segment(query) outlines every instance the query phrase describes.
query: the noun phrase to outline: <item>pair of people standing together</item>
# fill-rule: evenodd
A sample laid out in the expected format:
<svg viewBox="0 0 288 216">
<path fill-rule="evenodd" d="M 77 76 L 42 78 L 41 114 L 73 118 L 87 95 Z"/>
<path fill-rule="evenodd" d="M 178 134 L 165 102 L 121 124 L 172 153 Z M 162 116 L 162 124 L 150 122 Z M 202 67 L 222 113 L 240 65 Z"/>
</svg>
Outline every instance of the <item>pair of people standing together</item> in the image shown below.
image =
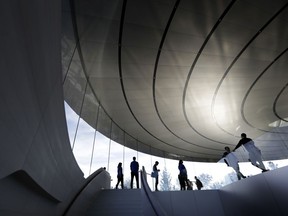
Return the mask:
<svg viewBox="0 0 288 216">
<path fill-rule="evenodd" d="M 133 181 L 135 177 L 136 183 L 137 188 L 139 188 L 139 174 L 138 176 L 139 168 L 139 164 L 136 160 L 136 157 L 133 157 L 133 161 L 130 163 L 131 177 L 131 181 L 130 186 L 132 190 L 133 186 Z M 117 167 L 117 178 L 118 180 L 116 185 L 116 189 L 118 189 L 119 182 L 120 184 L 121 182 L 121 186 L 122 190 L 124 188 L 123 181 L 123 176 L 122 163 L 120 162 Z"/>
<path fill-rule="evenodd" d="M 137 188 L 139 188 L 139 175 L 138 177 L 139 165 L 137 161 L 136 162 L 136 157 L 133 157 L 133 160 L 130 165 L 131 175 L 131 181 L 130 186 L 132 190 L 133 186 L 133 180 L 135 176 Z M 158 171 L 159 172 L 160 171 L 157 167 L 159 163 L 157 160 L 153 166 L 153 170 L 155 179 L 155 191 L 158 191 L 159 175 Z"/>
</svg>

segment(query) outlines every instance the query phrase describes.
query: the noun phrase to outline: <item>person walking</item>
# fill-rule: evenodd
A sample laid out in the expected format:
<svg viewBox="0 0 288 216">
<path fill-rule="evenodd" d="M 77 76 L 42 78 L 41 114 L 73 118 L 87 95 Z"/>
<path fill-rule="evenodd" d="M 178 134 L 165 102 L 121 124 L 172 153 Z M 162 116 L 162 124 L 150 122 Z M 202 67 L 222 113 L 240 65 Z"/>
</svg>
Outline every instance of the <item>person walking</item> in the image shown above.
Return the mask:
<svg viewBox="0 0 288 216">
<path fill-rule="evenodd" d="M 179 160 L 178 169 L 179 169 L 179 173 L 178 177 L 180 185 L 180 190 L 186 190 L 187 175 L 187 171 L 183 163 L 183 160 Z"/>
<path fill-rule="evenodd" d="M 200 191 L 203 186 L 202 182 L 196 177 L 198 176 L 193 177 L 195 178 L 195 183 L 197 187 L 198 191 L 199 189 Z"/>
<path fill-rule="evenodd" d="M 251 138 L 247 138 L 247 135 L 244 133 L 241 134 L 241 138 L 240 140 L 236 146 L 233 151 L 234 151 L 240 147 L 241 146 L 242 146 L 247 150 L 249 155 L 249 159 L 252 164 L 253 165 L 262 170 L 262 172 L 268 171 L 265 166 L 262 160 L 262 157 L 260 149 L 259 149 L 255 146 L 254 142 Z"/>
<path fill-rule="evenodd" d="M 239 162 L 238 159 L 233 152 L 231 152 L 230 148 L 226 146 L 224 149 L 225 149 L 225 151 L 222 157 L 224 158 L 224 162 L 225 162 L 227 166 L 232 167 L 235 171 L 237 175 L 238 180 L 242 179 L 240 178 L 245 178 L 247 177 L 243 175 L 240 171 L 239 165 L 238 162 Z"/>
<path fill-rule="evenodd" d="M 130 163 L 131 177 L 131 181 L 130 186 L 132 190 L 133 188 L 133 180 L 135 176 L 137 188 L 139 188 L 139 177 L 138 173 L 139 169 L 139 164 L 136 160 L 136 157 L 133 157 L 133 161 Z"/>
<path fill-rule="evenodd" d="M 116 189 L 118 189 L 119 182 L 120 184 L 121 182 L 121 186 L 122 190 L 124 188 L 123 183 L 123 175 L 122 164 L 120 161 L 117 167 L 117 180 L 118 180 L 116 185 Z"/>
<path fill-rule="evenodd" d="M 159 175 L 159 171 L 160 171 L 157 167 L 159 163 L 157 160 L 153 166 L 153 170 L 155 179 L 155 191 L 158 191 Z"/>
</svg>

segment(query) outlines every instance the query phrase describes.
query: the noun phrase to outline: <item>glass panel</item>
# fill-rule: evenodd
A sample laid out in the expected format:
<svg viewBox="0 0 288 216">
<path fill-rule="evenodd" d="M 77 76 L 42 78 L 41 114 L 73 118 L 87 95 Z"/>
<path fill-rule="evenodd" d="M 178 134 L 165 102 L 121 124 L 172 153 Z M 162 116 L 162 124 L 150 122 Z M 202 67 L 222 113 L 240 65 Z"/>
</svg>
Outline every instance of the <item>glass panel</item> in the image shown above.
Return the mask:
<svg viewBox="0 0 288 216">
<path fill-rule="evenodd" d="M 72 147 L 77 126 L 78 116 L 70 107 L 66 102 L 64 102 L 65 108 L 66 119 L 68 131 L 69 139 L 70 139 L 70 143 L 71 147 Z"/>
<path fill-rule="evenodd" d="M 99 109 L 99 114 L 97 128 L 97 132 L 98 130 L 101 134 L 105 135 L 105 136 L 110 138 L 111 124 L 111 120 L 106 114 L 103 110 L 104 109 Z"/>
<path fill-rule="evenodd" d="M 122 164 L 123 174 L 124 172 L 124 168 L 123 170 L 124 165 L 123 156 L 124 149 L 123 145 L 121 145 L 113 141 L 111 141 L 110 159 L 109 168 L 107 171 L 110 173 L 112 179 L 111 183 L 111 187 L 114 188 L 117 182 L 117 167 L 120 161 Z M 125 174 L 124 177 L 125 179 L 127 176 L 127 174 Z M 121 188 L 119 184 L 118 188 Z"/>
<path fill-rule="evenodd" d="M 114 123 L 112 123 L 112 128 L 111 139 L 116 142 L 119 143 L 123 144 L 124 142 L 124 134 L 123 130 L 122 130 Z"/>
<path fill-rule="evenodd" d="M 96 133 L 96 137 L 94 149 L 94 154 L 92 162 L 91 173 L 92 173 L 102 167 L 103 167 L 107 168 L 108 164 L 109 146 L 110 139 L 106 137 L 97 131 Z"/>
<path fill-rule="evenodd" d="M 80 120 L 79 125 L 73 151 L 75 157 L 80 167 L 84 174 L 84 177 L 87 177 L 89 174 L 90 164 L 90 160 L 92 153 L 93 139 L 95 130 L 89 126 L 86 122 L 81 119 Z"/>
<path fill-rule="evenodd" d="M 122 162 L 124 177 L 124 188 L 130 188 L 130 182 L 131 178 L 130 173 L 130 164 L 134 155 L 139 163 L 140 171 L 144 165 L 147 175 L 147 181 L 151 189 L 154 190 L 155 179 L 150 176 L 153 166 L 156 160 L 159 161 L 158 169 L 160 169 L 158 190 L 166 190 L 164 180 L 168 178 L 168 182 L 169 190 L 180 190 L 178 176 L 179 172 L 178 167 L 178 160 L 165 159 L 160 157 L 156 157 L 149 154 L 138 152 L 113 141 L 98 132 L 96 134 L 95 146 L 91 173 L 100 168 L 101 167 L 106 167 L 112 178 L 111 187 L 114 189 L 117 181 L 117 166 L 119 162 Z M 196 190 L 194 175 L 197 176 L 204 184 L 204 190 L 220 188 L 237 180 L 236 174 L 232 168 L 227 166 L 224 162 L 212 163 L 206 163 L 183 161 L 188 173 L 188 178 L 192 181 L 194 186 L 193 189 Z M 78 163 L 86 178 L 89 174 L 90 164 L 92 153 L 93 142 L 95 130 L 90 127 L 86 122 L 80 119 L 79 126 L 73 152 Z M 69 133 L 69 137 L 72 143 L 75 133 L 78 117 L 76 113 L 65 103 L 67 125 Z M 255 167 L 250 163 L 239 163 L 241 172 L 246 176 L 252 176 L 261 173 L 261 170 Z M 115 132 L 113 136 L 118 136 L 119 141 L 125 137 L 125 143 L 138 149 L 137 141 L 128 135 L 121 135 L 121 130 L 113 124 L 112 128 Z M 271 170 L 288 165 L 288 160 L 278 160 L 276 161 L 264 161 L 265 167 Z M 150 153 L 156 150 L 150 148 L 148 145 L 144 148 L 142 144 L 142 151 Z M 238 151 L 237 157 L 247 157 L 247 153 Z M 108 164 L 109 144 L 111 144 L 110 149 L 110 156 L 109 167 Z M 134 180 L 134 188 L 137 186 Z"/>
<path fill-rule="evenodd" d="M 130 168 L 130 164 L 133 160 L 134 155 L 136 157 L 136 161 L 138 161 L 140 170 L 142 168 L 141 164 L 138 160 L 138 152 L 132 149 L 125 147 L 124 164 L 123 168 L 124 176 L 124 187 L 129 188 L 130 188 L 131 176 Z M 136 188 L 136 182 L 134 178 L 133 187 L 134 188 Z M 139 176 L 139 185 L 141 188 L 140 174 Z"/>
</svg>

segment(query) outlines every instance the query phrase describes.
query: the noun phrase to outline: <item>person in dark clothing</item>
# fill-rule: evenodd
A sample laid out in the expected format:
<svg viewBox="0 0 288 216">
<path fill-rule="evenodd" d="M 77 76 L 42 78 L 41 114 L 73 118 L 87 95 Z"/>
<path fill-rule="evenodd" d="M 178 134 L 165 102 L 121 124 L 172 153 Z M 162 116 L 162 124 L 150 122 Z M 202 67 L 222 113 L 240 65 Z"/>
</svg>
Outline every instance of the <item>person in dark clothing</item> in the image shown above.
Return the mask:
<svg viewBox="0 0 288 216">
<path fill-rule="evenodd" d="M 195 176 L 195 178 L 196 182 L 195 182 L 198 190 L 202 190 L 201 189 L 203 186 L 202 182 Z"/>
<path fill-rule="evenodd" d="M 180 190 L 186 190 L 187 175 L 187 171 L 183 163 L 183 160 L 179 160 L 178 169 L 179 169 L 179 173 L 178 177 L 180 185 Z"/>
<path fill-rule="evenodd" d="M 121 188 L 123 189 L 124 188 L 123 183 L 123 174 L 122 167 L 122 163 L 120 162 L 117 167 L 117 178 L 118 180 L 116 185 L 116 189 L 118 189 L 118 186 L 120 182 L 121 184 Z"/>
<path fill-rule="evenodd" d="M 132 190 L 133 188 L 133 180 L 135 176 L 137 188 L 139 188 L 139 177 L 138 173 L 139 169 L 139 165 L 137 161 L 136 162 L 136 157 L 133 157 L 133 160 L 130 165 L 131 175 L 131 181 L 130 186 Z"/>
<path fill-rule="evenodd" d="M 265 166 L 262 160 L 261 152 L 255 145 L 252 139 L 251 138 L 247 138 L 247 135 L 244 133 L 241 134 L 241 138 L 240 140 L 236 146 L 233 151 L 234 151 L 240 147 L 241 146 L 242 146 L 248 151 L 249 155 L 249 159 L 252 164 L 253 165 L 262 170 L 262 172 L 268 171 L 265 167 Z"/>
<path fill-rule="evenodd" d="M 158 191 L 158 187 L 159 179 L 158 172 L 160 171 L 157 167 L 159 163 L 157 160 L 153 166 L 153 170 L 155 179 L 155 191 Z"/>
<path fill-rule="evenodd" d="M 192 180 L 191 182 L 188 178 L 187 181 L 187 190 L 193 190 L 193 185 Z"/>
</svg>

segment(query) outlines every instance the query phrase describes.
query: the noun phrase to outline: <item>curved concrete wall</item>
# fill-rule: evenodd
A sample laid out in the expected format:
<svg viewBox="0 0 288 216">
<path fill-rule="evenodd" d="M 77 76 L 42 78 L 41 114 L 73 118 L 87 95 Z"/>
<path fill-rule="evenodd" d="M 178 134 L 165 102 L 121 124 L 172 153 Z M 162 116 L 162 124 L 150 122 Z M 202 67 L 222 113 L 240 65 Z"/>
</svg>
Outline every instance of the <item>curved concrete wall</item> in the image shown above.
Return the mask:
<svg viewBox="0 0 288 216">
<path fill-rule="evenodd" d="M 106 170 L 104 168 L 100 168 L 87 178 L 85 185 L 83 185 L 83 188 L 79 192 L 69 207 L 65 213 L 66 216 L 73 216 L 86 215 L 87 210 L 93 202 L 93 199 L 98 196 L 103 189 L 110 189 L 111 187 L 111 178 L 109 173 L 102 170 Z"/>
<path fill-rule="evenodd" d="M 79 168 L 72 153 L 69 141 L 65 117 L 62 81 L 61 56 L 61 1 L 53 0 L 33 0 L 28 2 L 24 1 L 6 1 L 1 2 L 0 12 L 1 16 L 0 23 L 2 33 L 0 42 L 1 52 L 0 69 L 1 73 L 0 86 L 0 96 L 1 100 L 0 113 L 0 144 L 1 148 L 0 155 L 0 215 L 60 215 L 69 201 L 84 182 L 83 174 Z"/>
<path fill-rule="evenodd" d="M 287 196 L 288 188 L 287 184 L 288 172 L 288 166 L 256 175 L 228 185 L 218 190 L 188 191 L 179 191 L 154 193 L 156 198 L 158 199 L 163 208 L 165 208 L 169 215 L 176 215 L 215 216 L 269 216 L 271 215 L 284 216 L 288 215 Z"/>
</svg>

